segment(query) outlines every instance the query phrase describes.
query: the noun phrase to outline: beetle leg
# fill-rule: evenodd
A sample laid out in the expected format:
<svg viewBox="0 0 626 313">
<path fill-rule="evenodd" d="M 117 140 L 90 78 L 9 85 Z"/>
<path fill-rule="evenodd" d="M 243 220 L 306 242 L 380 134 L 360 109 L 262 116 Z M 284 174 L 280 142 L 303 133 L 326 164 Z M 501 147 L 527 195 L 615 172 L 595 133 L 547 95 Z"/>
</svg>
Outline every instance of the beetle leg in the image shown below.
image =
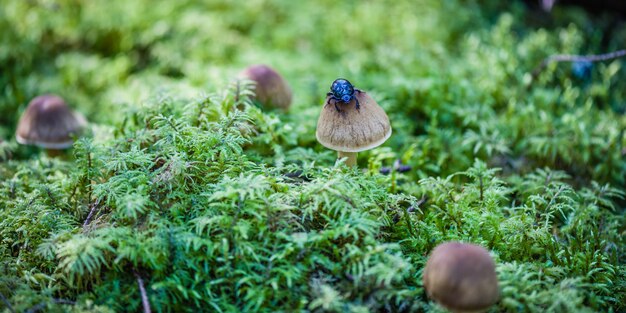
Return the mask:
<svg viewBox="0 0 626 313">
<path fill-rule="evenodd" d="M 337 111 L 337 112 L 341 112 L 342 111 L 337 105 L 337 101 L 338 103 L 337 99 L 333 98 L 334 102 L 334 105 Z"/>
<path fill-rule="evenodd" d="M 330 103 L 331 100 L 335 101 L 333 103 L 333 104 L 338 112 L 341 112 L 341 110 L 337 105 L 338 99 L 331 93 L 329 93 L 328 96 L 329 96 L 325 105 Z"/>
<path fill-rule="evenodd" d="M 360 104 L 358 98 L 356 97 L 356 93 L 361 93 L 363 92 L 359 89 L 354 88 L 356 89 L 354 89 L 353 98 L 355 99 L 356 103 L 356 109 L 359 110 L 360 108 Z"/>
<path fill-rule="evenodd" d="M 329 103 L 331 99 L 332 100 L 334 101 L 333 104 L 335 106 L 335 110 L 337 110 L 337 112 L 341 112 L 341 110 L 337 105 L 337 98 L 334 97 L 336 96 L 330 96 L 329 100 L 328 98 Z"/>
<path fill-rule="evenodd" d="M 328 94 L 327 92 L 327 98 L 325 103 L 324 106 L 330 103 L 330 100 L 332 100 L 336 98 L 332 95 L 333 94 L 329 92 Z"/>
</svg>

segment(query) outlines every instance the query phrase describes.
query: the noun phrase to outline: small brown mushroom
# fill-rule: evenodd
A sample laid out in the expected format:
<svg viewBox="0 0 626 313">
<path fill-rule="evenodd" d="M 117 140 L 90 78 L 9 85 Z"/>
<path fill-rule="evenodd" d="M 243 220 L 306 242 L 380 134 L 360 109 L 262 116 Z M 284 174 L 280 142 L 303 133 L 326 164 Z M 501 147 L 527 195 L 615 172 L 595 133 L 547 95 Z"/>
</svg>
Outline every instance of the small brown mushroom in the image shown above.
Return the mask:
<svg viewBox="0 0 626 313">
<path fill-rule="evenodd" d="M 268 108 L 278 108 L 286 111 L 290 107 L 292 100 L 292 92 L 289 86 L 282 76 L 273 69 L 265 65 L 254 65 L 249 67 L 240 73 L 240 76 L 246 78 L 255 82 L 255 99 L 265 107 Z"/>
<path fill-rule="evenodd" d="M 423 273 L 423 280 L 428 296 L 452 312 L 484 312 L 499 299 L 499 290 L 494 261 L 487 250 L 477 245 L 454 242 L 439 244 L 431 253 Z"/>
<path fill-rule="evenodd" d="M 347 157 L 346 165 L 351 166 L 356 166 L 357 160 L 357 153 L 363 151 L 375 148 L 382 144 L 391 136 L 392 130 L 388 117 L 385 112 L 376 102 L 376 101 L 365 92 L 356 92 L 355 96 L 358 100 L 360 105 L 359 109 L 356 108 L 356 102 L 354 98 L 348 103 L 337 102 L 335 108 L 334 101 L 327 97 L 325 104 L 318 120 L 316 135 L 317 140 L 324 146 L 330 149 L 338 151 L 338 158 Z"/>
<path fill-rule="evenodd" d="M 60 150 L 66 149 L 72 146 L 73 142 L 73 138 L 81 133 L 87 124 L 86 120 L 80 113 L 74 112 L 67 106 L 63 99 L 55 95 L 47 94 L 35 98 L 30 102 L 26 110 L 22 115 L 18 124 L 16 135 L 16 139 L 18 143 L 26 145 L 34 145 L 46 149 L 50 155 L 54 155 Z"/>
</svg>

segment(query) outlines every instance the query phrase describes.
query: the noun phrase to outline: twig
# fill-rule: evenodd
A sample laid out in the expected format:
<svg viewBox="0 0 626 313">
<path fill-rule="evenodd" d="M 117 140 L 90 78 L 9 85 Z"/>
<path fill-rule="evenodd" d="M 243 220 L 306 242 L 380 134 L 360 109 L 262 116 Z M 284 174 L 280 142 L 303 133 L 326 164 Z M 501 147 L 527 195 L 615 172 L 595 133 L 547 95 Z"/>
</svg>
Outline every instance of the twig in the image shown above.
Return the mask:
<svg viewBox="0 0 626 313">
<path fill-rule="evenodd" d="M 562 54 L 556 55 L 551 56 L 543 60 L 541 64 L 533 70 L 532 75 L 533 79 L 537 77 L 541 72 L 544 69 L 552 62 L 582 62 L 580 61 L 593 62 L 604 61 L 622 57 L 626 55 L 626 49 L 623 49 L 608 53 L 595 55 L 566 55 Z"/>
<path fill-rule="evenodd" d="M 34 313 L 42 310 L 46 308 L 47 304 L 46 302 L 42 302 L 32 307 L 32 308 L 26 311 L 26 313 Z M 52 299 L 52 301 L 56 304 L 74 305 L 77 303 L 76 302 L 68 300 L 62 299 Z"/>
<path fill-rule="evenodd" d="M 462 227 L 461 223 L 459 222 L 455 216 L 454 216 L 449 212 L 448 211 L 441 208 L 435 205 L 433 205 L 433 207 L 439 210 L 449 217 L 452 221 L 454 221 L 458 228 L 459 229 L 463 228 Z"/>
<path fill-rule="evenodd" d="M 53 299 L 53 301 L 55 304 L 59 304 L 74 305 L 77 303 L 74 301 L 62 299 Z"/>
<path fill-rule="evenodd" d="M 88 201 L 90 202 L 92 197 L 93 185 L 92 187 L 91 181 L 91 177 L 90 172 L 92 167 L 92 163 L 91 152 L 89 152 L 87 153 L 88 165 L 87 171 L 88 189 Z"/>
<path fill-rule="evenodd" d="M 417 209 L 427 201 L 427 196 L 425 195 L 423 196 L 418 201 L 418 202 L 408 208 L 407 211 L 408 213 L 412 213 L 413 212 Z"/>
<path fill-rule="evenodd" d="M 411 237 L 416 238 L 416 237 L 415 233 L 413 229 L 413 225 L 409 217 L 409 213 L 407 209 L 403 212 L 403 216 L 407 225 L 407 228 Z"/>
<path fill-rule="evenodd" d="M 100 200 L 99 198 L 94 204 L 92 204 L 90 212 L 87 217 L 83 225 L 83 228 L 85 228 L 89 223 L 92 217 L 95 212 L 95 209 L 98 207 Z"/>
<path fill-rule="evenodd" d="M 144 309 L 144 313 L 151 313 L 150 303 L 149 302 L 147 294 L 145 288 L 143 279 L 139 275 L 136 270 L 135 272 L 134 270 L 134 274 L 137 280 L 141 296 L 142 304 Z"/>
<path fill-rule="evenodd" d="M 236 83 L 236 89 L 235 100 L 235 104 L 239 102 L 240 92 L 240 80 L 237 80 Z"/>
<path fill-rule="evenodd" d="M 16 313 L 16 312 L 11 305 L 7 298 L 0 292 L 0 298 L 2 301 L 6 306 L 11 313 Z"/>
<path fill-rule="evenodd" d="M 555 201 L 561 193 L 565 190 L 565 186 L 561 186 L 557 191 L 550 201 L 549 202 L 546 207 L 545 210 L 547 212 L 549 208 L 553 205 Z"/>
<path fill-rule="evenodd" d="M 483 202 L 484 196 L 483 197 L 484 191 L 484 186 L 482 172 L 479 178 L 480 186 L 480 201 Z"/>
</svg>

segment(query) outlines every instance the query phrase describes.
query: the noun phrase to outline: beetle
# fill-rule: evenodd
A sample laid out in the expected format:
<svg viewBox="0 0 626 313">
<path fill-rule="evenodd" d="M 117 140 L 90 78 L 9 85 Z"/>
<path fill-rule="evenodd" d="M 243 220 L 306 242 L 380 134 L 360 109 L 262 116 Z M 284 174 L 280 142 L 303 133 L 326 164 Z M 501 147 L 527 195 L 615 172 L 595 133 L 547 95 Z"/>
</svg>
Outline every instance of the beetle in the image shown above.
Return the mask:
<svg viewBox="0 0 626 313">
<path fill-rule="evenodd" d="M 356 94 L 362 92 L 361 90 L 357 89 L 347 80 L 342 78 L 337 78 L 339 79 L 334 80 L 330 88 L 331 92 L 327 93 L 328 98 L 329 96 L 328 103 L 330 100 L 334 100 L 334 105 L 337 111 L 341 113 L 341 109 L 337 106 L 337 102 L 342 102 L 348 104 L 353 98 L 356 102 L 356 109 L 359 110 L 360 106 L 358 99 L 356 98 Z"/>
</svg>

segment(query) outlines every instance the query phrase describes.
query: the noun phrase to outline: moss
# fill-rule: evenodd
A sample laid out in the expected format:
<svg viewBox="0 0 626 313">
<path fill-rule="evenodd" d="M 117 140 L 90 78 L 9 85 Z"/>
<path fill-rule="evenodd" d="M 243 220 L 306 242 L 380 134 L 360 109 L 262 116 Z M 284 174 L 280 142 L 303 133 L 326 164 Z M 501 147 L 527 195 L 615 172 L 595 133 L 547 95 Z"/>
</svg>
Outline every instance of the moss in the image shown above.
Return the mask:
<svg viewBox="0 0 626 313">
<path fill-rule="evenodd" d="M 189 1 L 155 5 L 148 1 L 73 1 L 7 1 L 0 15 L 0 63 L 2 92 L 0 96 L 0 178 L 0 311 L 38 309 L 81 312 L 136 311 L 142 308 L 137 276 L 145 282 L 149 301 L 154 311 L 378 311 L 405 312 L 442 310 L 426 298 L 420 278 L 428 253 L 440 242 L 455 240 L 476 243 L 493 251 L 503 297 L 491 311 L 542 312 L 622 311 L 626 309 L 625 242 L 624 75 L 620 61 L 594 63 L 587 80 L 576 77 L 568 64 L 552 64 L 532 81 L 531 71 L 549 54 L 601 52 L 617 48 L 625 39 L 620 25 L 601 41 L 606 23 L 576 10 L 559 9 L 552 20 L 538 28 L 532 12 L 517 3 L 424 1 L 418 11 L 412 1 L 318 2 L 297 5 L 288 1 L 216 2 L 204 5 Z M 395 133 L 384 146 L 361 154 L 361 171 L 335 163 L 336 155 L 315 143 L 315 123 L 329 83 L 342 76 L 369 92 L 389 114 Z M 49 158 L 36 149 L 16 145 L 13 135 L 17 118 L 34 95 L 53 91 L 65 97 L 72 108 L 85 113 L 94 124 L 90 134 L 76 142 L 71 153 L 62 158 Z M 252 103 L 250 86 L 228 80 L 250 63 L 273 64 L 294 88 L 294 103 L 289 113 L 263 111 Z M 380 175 L 379 169 L 391 166 L 397 158 L 413 170 Z M 592 27 L 570 24 L 571 19 L 587 21 Z M 335 19 L 353 23 L 328 23 L 329 9 Z"/>
</svg>

